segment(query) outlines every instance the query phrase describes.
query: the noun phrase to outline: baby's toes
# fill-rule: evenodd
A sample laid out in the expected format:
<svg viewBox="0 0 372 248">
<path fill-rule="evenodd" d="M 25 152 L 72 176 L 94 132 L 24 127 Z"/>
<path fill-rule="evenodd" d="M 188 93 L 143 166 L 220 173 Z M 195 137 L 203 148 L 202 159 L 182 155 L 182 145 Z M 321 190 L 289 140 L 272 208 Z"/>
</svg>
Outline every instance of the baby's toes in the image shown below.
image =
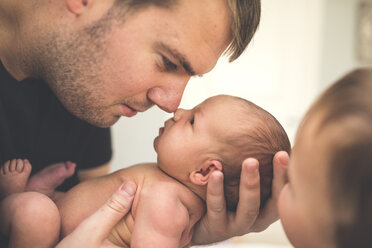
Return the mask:
<svg viewBox="0 0 372 248">
<path fill-rule="evenodd" d="M 17 160 L 19 159 L 12 159 L 10 162 L 9 169 L 9 173 L 14 173 L 12 172 L 16 171 L 17 164 Z"/>
<path fill-rule="evenodd" d="M 11 170 L 13 171 L 11 172 L 16 172 L 20 173 L 22 172 L 24 167 L 24 163 L 23 159 L 17 159 L 16 161 L 15 168 Z"/>
<path fill-rule="evenodd" d="M 75 171 L 76 165 L 77 164 L 70 161 L 66 161 L 68 162 L 65 162 L 66 170 L 67 171 L 65 177 L 67 178 L 73 175 Z"/>
<path fill-rule="evenodd" d="M 9 173 L 9 169 L 11 161 L 9 160 L 5 162 L 1 168 L 0 172 L 3 176 L 4 175 Z"/>
<path fill-rule="evenodd" d="M 32 167 L 28 159 L 25 159 L 24 162 L 23 170 L 20 172 L 28 173 L 29 175 L 30 171 L 31 173 Z"/>
</svg>

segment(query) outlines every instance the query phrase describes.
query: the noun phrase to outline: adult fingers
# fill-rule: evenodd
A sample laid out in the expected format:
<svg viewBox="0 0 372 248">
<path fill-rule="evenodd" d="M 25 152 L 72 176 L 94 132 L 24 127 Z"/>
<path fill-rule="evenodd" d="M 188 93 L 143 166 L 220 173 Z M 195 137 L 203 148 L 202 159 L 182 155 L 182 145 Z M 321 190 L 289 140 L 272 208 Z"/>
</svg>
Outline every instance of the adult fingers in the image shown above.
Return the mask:
<svg viewBox="0 0 372 248">
<path fill-rule="evenodd" d="M 267 227 L 278 219 L 277 202 L 281 191 L 284 186 L 287 182 L 287 170 L 289 158 L 288 154 L 283 151 L 279 151 L 281 152 L 276 153 L 273 160 L 273 167 L 274 173 L 272 187 L 272 196 L 266 203 L 263 209 L 261 209 L 259 217 L 255 225 L 254 231 L 264 231 Z"/>
<path fill-rule="evenodd" d="M 214 171 L 211 175 L 208 181 L 207 190 L 206 203 L 207 201 L 207 217 L 209 222 L 213 223 L 213 225 L 218 225 L 225 226 L 227 217 L 226 212 L 226 205 L 224 195 L 223 178 L 223 174 L 219 171 Z"/>
<path fill-rule="evenodd" d="M 91 235 L 91 233 L 94 233 L 94 238 L 97 240 L 102 241 L 107 238 L 108 234 L 121 218 L 127 214 L 131 208 L 132 203 L 136 189 L 136 185 L 130 181 L 123 184 L 111 197 L 105 204 L 92 215 L 83 221 L 78 227 L 83 236 L 84 234 Z"/>
<path fill-rule="evenodd" d="M 73 248 L 88 247 L 92 248 L 115 247 L 114 245 L 110 245 L 106 240 L 109 233 L 119 220 L 130 210 L 136 189 L 136 185 L 132 182 L 126 182 L 120 187 L 102 207 L 89 217 L 79 224 L 77 228 L 70 234 L 63 239 L 55 248 Z"/>
<path fill-rule="evenodd" d="M 277 199 L 278 198 L 281 191 L 285 184 L 288 182 L 287 171 L 288 166 L 289 162 L 289 158 L 288 153 L 284 151 L 280 151 L 275 154 L 273 161 L 274 170 L 273 185 L 273 197 Z"/>
<path fill-rule="evenodd" d="M 240 229 L 243 234 L 247 232 L 246 228 L 250 228 L 253 224 L 258 216 L 260 205 L 260 185 L 259 166 L 259 162 L 253 158 L 249 158 L 244 160 L 242 165 L 242 169 L 240 182 L 239 195 L 239 201 L 235 218 L 236 222 L 236 228 Z"/>
<path fill-rule="evenodd" d="M 92 216 L 94 221 L 101 224 L 101 226 L 97 235 L 101 236 L 104 240 L 108 235 L 109 233 L 119 220 L 129 212 L 131 208 L 133 199 L 136 191 L 136 185 L 132 182 L 128 181 L 122 185 L 102 207 L 94 214 L 92 214 L 97 216 Z"/>
</svg>

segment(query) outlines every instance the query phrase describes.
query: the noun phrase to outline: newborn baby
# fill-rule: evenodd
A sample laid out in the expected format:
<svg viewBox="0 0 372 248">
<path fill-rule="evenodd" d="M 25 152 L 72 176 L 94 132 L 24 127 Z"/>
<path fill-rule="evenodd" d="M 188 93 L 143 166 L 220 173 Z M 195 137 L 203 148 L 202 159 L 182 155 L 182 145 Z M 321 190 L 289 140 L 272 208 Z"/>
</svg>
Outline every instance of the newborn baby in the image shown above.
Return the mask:
<svg viewBox="0 0 372 248">
<path fill-rule="evenodd" d="M 108 238 L 113 244 L 122 247 L 186 247 L 191 241 L 194 226 L 203 215 L 205 210 L 206 185 L 212 172 L 216 170 L 222 171 L 224 175 L 224 186 L 227 209 L 235 212 L 239 197 L 239 187 L 242 161 L 249 157 L 255 157 L 260 163 L 261 197 L 261 207 L 271 194 L 272 164 L 274 154 L 279 151 L 290 151 L 290 143 L 284 130 L 277 120 L 267 112 L 249 101 L 236 97 L 224 95 L 212 97 L 190 110 L 179 109 L 174 113 L 174 117 L 166 121 L 164 127 L 160 128 L 159 135 L 154 141 L 154 148 L 158 155 L 157 163 L 150 163 L 140 164 L 120 170 L 109 175 L 81 183 L 67 192 L 65 196 L 56 202 L 61 216 L 61 237 L 65 236 L 73 231 L 79 223 L 92 214 L 101 206 L 124 181 L 129 180 L 137 183 L 137 189 L 131 212 L 120 221 L 111 232 Z M 10 196 L 4 200 L 2 204 L 15 204 L 27 192 Z M 3 213 L 4 225 L 22 220 L 22 216 L 15 220 L 10 213 Z M 43 237 L 59 237 L 60 231 L 52 233 L 45 233 Z M 23 236 L 11 234 L 11 238 L 16 236 L 18 240 L 27 238 Z M 30 229 L 25 236 L 33 234 Z M 33 197 L 44 197 L 34 193 Z"/>
</svg>

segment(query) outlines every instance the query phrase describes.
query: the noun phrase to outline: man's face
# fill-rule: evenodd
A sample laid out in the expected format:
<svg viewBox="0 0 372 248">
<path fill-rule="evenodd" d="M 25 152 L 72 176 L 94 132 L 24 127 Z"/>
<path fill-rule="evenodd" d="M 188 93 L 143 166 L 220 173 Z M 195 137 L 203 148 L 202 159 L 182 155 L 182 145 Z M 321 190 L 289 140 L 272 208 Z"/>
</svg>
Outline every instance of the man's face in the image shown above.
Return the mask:
<svg viewBox="0 0 372 248">
<path fill-rule="evenodd" d="M 184 182 L 188 180 L 189 173 L 200 169 L 204 162 L 214 159 L 218 159 L 218 152 L 223 146 L 223 137 L 233 124 L 234 120 L 231 105 L 222 97 L 219 96 L 208 99 L 199 105 L 190 110 L 179 109 L 175 112 L 174 117 L 166 121 L 164 127 L 159 129 L 159 136 L 154 139 L 154 147 L 158 157 L 158 166 L 169 175 Z"/>
<path fill-rule="evenodd" d="M 230 41 L 230 13 L 225 0 L 181 0 L 168 9 L 151 5 L 134 12 L 128 12 L 124 22 L 120 23 L 107 15 L 89 26 L 69 34 L 57 35 L 47 53 L 40 56 L 45 68 L 43 77 L 49 84 L 58 97 L 68 110 L 80 118 L 97 126 L 106 127 L 112 125 L 122 116 L 132 117 L 136 112 L 143 112 L 155 104 L 167 112 L 174 112 L 179 105 L 185 87 L 191 76 L 204 74 L 212 69 Z"/>
<path fill-rule="evenodd" d="M 324 131 L 320 134 L 315 131 L 316 120 L 313 119 L 308 121 L 305 125 L 301 127 L 298 133 L 295 146 L 292 150 L 288 171 L 289 181 L 282 190 L 278 202 L 278 210 L 281 221 L 288 238 L 294 247 L 298 248 L 329 247 L 333 247 L 332 242 L 332 224 L 331 209 L 329 197 L 329 182 L 327 169 L 328 165 L 329 143 L 327 140 L 328 137 Z"/>
</svg>

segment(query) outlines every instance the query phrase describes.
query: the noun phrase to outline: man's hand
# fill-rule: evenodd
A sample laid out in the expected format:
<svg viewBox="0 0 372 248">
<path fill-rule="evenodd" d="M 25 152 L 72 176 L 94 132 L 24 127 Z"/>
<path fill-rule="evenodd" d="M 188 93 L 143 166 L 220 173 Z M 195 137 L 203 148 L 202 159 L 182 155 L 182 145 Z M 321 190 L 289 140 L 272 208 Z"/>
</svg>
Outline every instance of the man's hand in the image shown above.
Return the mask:
<svg viewBox="0 0 372 248">
<path fill-rule="evenodd" d="M 131 208 L 136 189 L 136 185 L 132 182 L 126 182 L 117 190 L 105 204 L 92 215 L 86 219 L 70 234 L 63 239 L 55 248 L 74 248 L 87 247 L 91 248 L 108 247 L 117 247 L 106 240 L 109 233 L 121 218 L 126 215 Z"/>
<path fill-rule="evenodd" d="M 267 227 L 278 219 L 277 204 L 277 200 L 282 189 L 287 181 L 286 174 L 289 158 L 287 153 L 282 151 L 277 153 L 274 157 L 273 163 L 274 167 L 274 175 L 272 187 L 272 196 L 267 202 L 264 208 L 260 210 L 260 180 L 258 167 L 259 165 L 257 159 L 249 158 L 244 161 L 242 167 L 239 195 L 239 201 L 236 213 L 227 212 L 224 195 L 223 180 L 223 174 L 219 171 L 214 172 L 209 179 L 207 189 L 207 212 L 200 221 L 195 228 L 192 243 L 193 245 L 208 244 L 224 240 L 236 236 L 240 236 L 252 232 L 259 232 L 265 230 Z"/>
</svg>

